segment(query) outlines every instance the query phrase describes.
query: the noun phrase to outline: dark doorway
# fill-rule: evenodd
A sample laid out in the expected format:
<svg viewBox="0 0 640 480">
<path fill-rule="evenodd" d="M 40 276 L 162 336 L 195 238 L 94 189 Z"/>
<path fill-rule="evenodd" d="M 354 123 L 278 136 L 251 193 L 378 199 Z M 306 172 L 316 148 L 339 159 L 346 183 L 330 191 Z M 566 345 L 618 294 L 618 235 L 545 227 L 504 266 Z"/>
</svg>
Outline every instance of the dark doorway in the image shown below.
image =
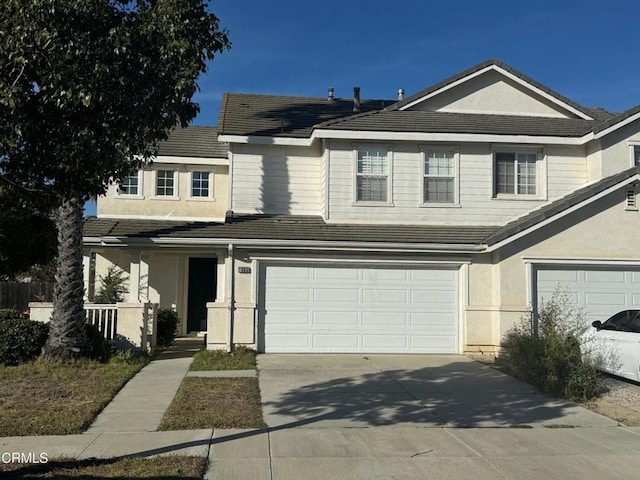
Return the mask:
<svg viewBox="0 0 640 480">
<path fill-rule="evenodd" d="M 216 297 L 217 273 L 217 258 L 210 258 L 193 257 L 189 258 L 188 283 L 187 327 L 188 332 L 207 331 L 207 314 L 206 303 L 215 301 Z"/>
</svg>

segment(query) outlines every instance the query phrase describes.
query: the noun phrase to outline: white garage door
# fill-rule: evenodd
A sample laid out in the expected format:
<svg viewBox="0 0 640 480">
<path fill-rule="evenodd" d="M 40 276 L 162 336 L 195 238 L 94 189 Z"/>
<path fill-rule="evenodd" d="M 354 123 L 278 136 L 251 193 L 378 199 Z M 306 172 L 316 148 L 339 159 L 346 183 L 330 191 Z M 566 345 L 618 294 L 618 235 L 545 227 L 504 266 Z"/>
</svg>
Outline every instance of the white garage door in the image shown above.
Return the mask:
<svg viewBox="0 0 640 480">
<path fill-rule="evenodd" d="M 387 268 L 341 266 L 305 266 L 267 265 L 261 270 L 262 302 L 262 349 L 267 352 L 332 352 L 349 353 L 353 352 L 416 353 L 458 353 L 457 269 Z"/>
<path fill-rule="evenodd" d="M 563 267 L 541 267 L 537 269 L 537 297 L 538 305 L 545 300 L 549 300 L 554 291 L 560 286 L 567 289 L 571 302 L 582 307 L 587 315 L 589 323 L 595 320 L 605 320 L 614 314 L 625 309 L 640 308 L 640 269 L 623 269 L 586 267 L 580 268 L 565 266 Z"/>
</svg>

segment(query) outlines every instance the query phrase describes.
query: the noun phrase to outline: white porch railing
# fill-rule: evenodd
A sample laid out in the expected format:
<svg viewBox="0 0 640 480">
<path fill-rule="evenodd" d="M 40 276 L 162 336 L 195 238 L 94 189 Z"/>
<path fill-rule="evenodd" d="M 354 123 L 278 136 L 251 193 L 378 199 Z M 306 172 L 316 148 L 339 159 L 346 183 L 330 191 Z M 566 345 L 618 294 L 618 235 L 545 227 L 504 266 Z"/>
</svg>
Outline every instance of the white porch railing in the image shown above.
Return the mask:
<svg viewBox="0 0 640 480">
<path fill-rule="evenodd" d="M 97 328 L 106 340 L 111 341 L 116 339 L 117 331 L 118 310 L 116 305 L 112 304 L 85 304 L 84 307 L 86 321 Z"/>
<path fill-rule="evenodd" d="M 106 340 L 115 342 L 117 348 L 123 350 L 152 350 L 156 345 L 157 313 L 158 304 L 138 302 L 134 303 L 102 304 L 85 304 L 84 309 L 87 322 L 97 327 Z M 53 311 L 53 304 L 49 302 L 31 302 L 29 306 L 30 310 L 30 319 L 48 323 Z"/>
</svg>

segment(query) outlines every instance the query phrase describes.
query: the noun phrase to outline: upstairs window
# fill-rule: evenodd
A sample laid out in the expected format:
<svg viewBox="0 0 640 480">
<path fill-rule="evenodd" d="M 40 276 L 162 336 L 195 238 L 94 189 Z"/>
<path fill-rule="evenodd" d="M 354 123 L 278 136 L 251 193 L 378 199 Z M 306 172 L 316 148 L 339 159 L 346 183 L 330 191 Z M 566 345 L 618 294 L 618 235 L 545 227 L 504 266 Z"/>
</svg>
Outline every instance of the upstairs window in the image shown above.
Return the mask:
<svg viewBox="0 0 640 480">
<path fill-rule="evenodd" d="M 424 151 L 423 191 L 423 202 L 426 204 L 451 204 L 456 203 L 456 152 L 452 150 L 447 151 Z"/>
<path fill-rule="evenodd" d="M 156 196 L 175 196 L 175 171 L 171 170 L 158 170 L 156 173 Z"/>
<path fill-rule="evenodd" d="M 357 152 L 356 187 L 356 202 L 388 202 L 389 170 L 388 153 L 387 149 L 379 148 L 360 148 Z"/>
<path fill-rule="evenodd" d="M 140 191 L 139 180 L 139 172 L 135 172 L 135 173 L 129 176 L 125 177 L 122 181 L 118 186 L 118 194 L 121 195 L 134 196 L 138 196 Z"/>
<path fill-rule="evenodd" d="M 209 197 L 209 183 L 210 185 L 209 176 L 210 176 L 209 172 L 201 171 L 192 171 L 192 177 L 191 196 L 193 197 L 204 198 Z"/>
<path fill-rule="evenodd" d="M 524 195 L 533 196 L 537 195 L 537 153 L 529 152 L 497 152 L 495 155 L 495 191 L 496 195 L 506 194 L 509 195 Z"/>
<path fill-rule="evenodd" d="M 638 167 L 639 165 L 640 167 L 640 145 L 634 145 L 633 148 L 633 154 L 634 166 Z"/>
</svg>

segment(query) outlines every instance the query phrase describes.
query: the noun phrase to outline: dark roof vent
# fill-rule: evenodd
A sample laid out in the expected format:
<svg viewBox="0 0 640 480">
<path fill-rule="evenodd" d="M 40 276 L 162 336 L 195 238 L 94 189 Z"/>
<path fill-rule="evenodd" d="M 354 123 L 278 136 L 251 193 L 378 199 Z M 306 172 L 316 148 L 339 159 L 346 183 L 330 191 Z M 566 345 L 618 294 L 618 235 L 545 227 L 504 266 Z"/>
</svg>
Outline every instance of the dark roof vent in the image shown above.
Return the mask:
<svg viewBox="0 0 640 480">
<path fill-rule="evenodd" d="M 227 210 L 225 213 L 225 222 L 226 224 L 230 224 L 233 223 L 233 218 L 234 214 L 233 210 Z"/>
<path fill-rule="evenodd" d="M 360 112 L 360 87 L 354 87 L 353 89 L 354 95 L 353 102 L 354 100 L 353 111 L 354 112 Z"/>
</svg>

